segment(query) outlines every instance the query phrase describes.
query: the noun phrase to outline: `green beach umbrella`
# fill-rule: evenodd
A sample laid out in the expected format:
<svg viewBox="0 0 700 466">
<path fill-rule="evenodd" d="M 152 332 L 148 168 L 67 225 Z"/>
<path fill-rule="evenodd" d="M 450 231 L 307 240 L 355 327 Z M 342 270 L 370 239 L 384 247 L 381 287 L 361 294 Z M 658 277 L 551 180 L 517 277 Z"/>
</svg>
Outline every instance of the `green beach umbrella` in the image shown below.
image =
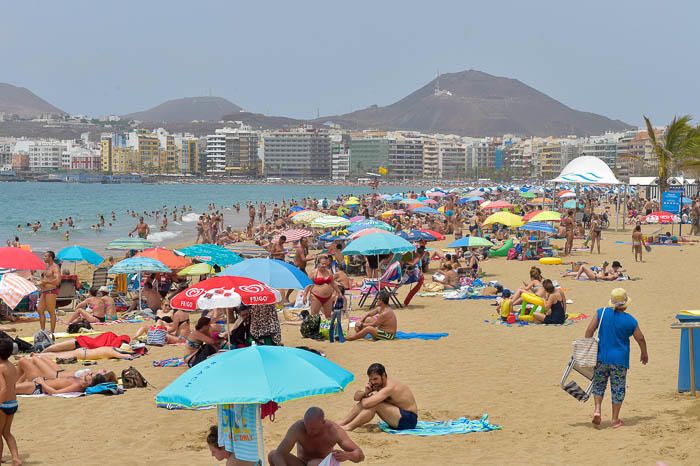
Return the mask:
<svg viewBox="0 0 700 466">
<path fill-rule="evenodd" d="M 141 250 L 155 247 L 154 246 L 154 243 L 142 238 L 124 238 L 114 240 L 108 244 L 107 249 L 114 250 Z"/>
</svg>

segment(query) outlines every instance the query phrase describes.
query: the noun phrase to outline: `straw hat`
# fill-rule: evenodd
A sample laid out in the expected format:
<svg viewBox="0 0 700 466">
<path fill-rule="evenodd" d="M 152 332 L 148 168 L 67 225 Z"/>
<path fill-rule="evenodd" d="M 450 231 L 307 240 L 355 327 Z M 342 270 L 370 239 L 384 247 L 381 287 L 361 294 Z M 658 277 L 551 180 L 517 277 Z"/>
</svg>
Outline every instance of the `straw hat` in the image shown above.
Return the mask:
<svg viewBox="0 0 700 466">
<path fill-rule="evenodd" d="M 624 309 L 630 304 L 631 300 L 627 294 L 626 290 L 622 288 L 616 288 L 611 291 L 611 297 L 608 304 L 609 306 L 620 309 Z"/>
</svg>

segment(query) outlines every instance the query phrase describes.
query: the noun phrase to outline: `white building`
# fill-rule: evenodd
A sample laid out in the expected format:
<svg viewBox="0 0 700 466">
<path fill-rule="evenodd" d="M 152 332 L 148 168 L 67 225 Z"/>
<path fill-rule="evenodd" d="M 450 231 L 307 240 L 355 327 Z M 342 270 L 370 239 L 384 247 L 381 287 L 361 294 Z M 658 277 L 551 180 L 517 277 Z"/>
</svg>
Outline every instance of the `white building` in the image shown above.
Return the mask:
<svg viewBox="0 0 700 466">
<path fill-rule="evenodd" d="M 18 140 L 15 145 L 14 149 L 14 153 L 23 153 L 28 154 L 29 162 L 29 170 L 37 172 L 46 172 L 55 171 L 63 169 L 63 155 L 67 150 L 68 146 L 68 142 L 55 140 Z"/>
</svg>

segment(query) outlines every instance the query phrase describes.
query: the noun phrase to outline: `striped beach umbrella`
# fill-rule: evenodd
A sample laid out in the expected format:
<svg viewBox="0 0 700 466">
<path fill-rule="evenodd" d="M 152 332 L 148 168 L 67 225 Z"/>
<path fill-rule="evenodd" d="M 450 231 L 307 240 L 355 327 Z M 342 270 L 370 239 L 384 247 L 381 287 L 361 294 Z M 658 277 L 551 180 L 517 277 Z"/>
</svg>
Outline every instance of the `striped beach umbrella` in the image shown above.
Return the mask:
<svg viewBox="0 0 700 466">
<path fill-rule="evenodd" d="M 107 245 L 107 249 L 112 250 L 141 250 L 150 248 L 154 247 L 154 243 L 142 238 L 124 238 L 122 239 L 117 239 L 112 241 Z"/>
<path fill-rule="evenodd" d="M 299 240 L 305 237 L 311 237 L 314 235 L 311 231 L 303 229 L 289 229 L 284 231 L 280 234 L 275 235 L 273 239 L 275 242 L 279 240 L 280 236 L 285 236 L 287 242 L 294 242 Z"/>
<path fill-rule="evenodd" d="M 0 298 L 6 305 L 12 309 L 14 309 L 24 297 L 38 290 L 36 286 L 30 281 L 14 273 L 6 273 L 0 276 Z"/>
</svg>

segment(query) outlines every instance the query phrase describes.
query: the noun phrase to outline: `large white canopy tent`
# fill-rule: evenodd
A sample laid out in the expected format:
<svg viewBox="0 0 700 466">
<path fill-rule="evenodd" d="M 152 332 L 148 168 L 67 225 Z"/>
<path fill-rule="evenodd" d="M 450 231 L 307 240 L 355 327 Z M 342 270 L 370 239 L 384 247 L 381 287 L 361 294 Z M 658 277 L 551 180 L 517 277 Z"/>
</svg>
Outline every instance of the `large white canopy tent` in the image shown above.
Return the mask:
<svg viewBox="0 0 700 466">
<path fill-rule="evenodd" d="M 599 158 L 594 156 L 581 156 L 574 159 L 565 166 L 558 177 L 549 181 L 555 183 L 564 183 L 580 185 L 582 184 L 591 185 L 619 185 L 623 184 L 616 177 L 609 166 L 605 162 Z M 618 201 L 616 207 L 616 231 L 619 226 L 620 201 L 618 195 Z M 625 185 L 625 200 L 623 204 L 623 209 L 626 208 L 627 187 Z M 577 197 L 578 195 L 578 185 L 577 187 Z M 623 231 L 624 229 L 624 219 L 623 221 Z"/>
</svg>

